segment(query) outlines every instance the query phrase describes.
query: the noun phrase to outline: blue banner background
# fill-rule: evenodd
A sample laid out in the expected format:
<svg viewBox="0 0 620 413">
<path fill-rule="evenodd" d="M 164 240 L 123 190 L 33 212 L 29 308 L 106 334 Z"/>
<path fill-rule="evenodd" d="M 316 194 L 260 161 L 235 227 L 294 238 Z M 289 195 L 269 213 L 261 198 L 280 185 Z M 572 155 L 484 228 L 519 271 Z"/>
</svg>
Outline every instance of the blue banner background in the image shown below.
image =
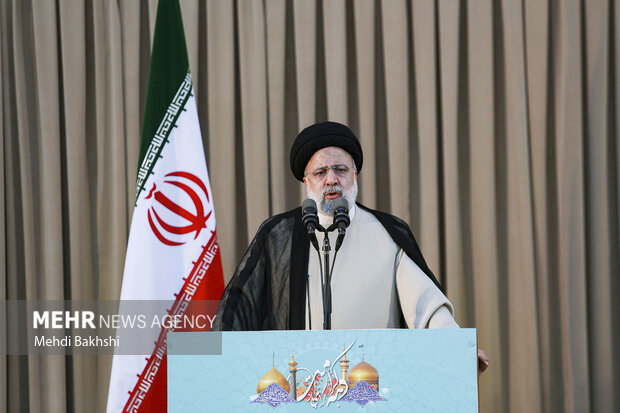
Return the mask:
<svg viewBox="0 0 620 413">
<path fill-rule="evenodd" d="M 340 401 L 315 409 L 307 402 L 281 404 L 275 408 L 276 412 L 305 412 L 336 409 L 340 412 L 450 412 L 478 412 L 476 329 L 448 329 L 426 330 L 388 329 L 382 330 L 282 331 L 250 332 L 222 332 L 222 355 L 189 355 L 200 341 L 210 343 L 212 333 L 168 333 L 168 413 L 183 413 L 213 411 L 258 412 L 272 412 L 274 408 L 266 404 L 253 403 L 258 382 L 272 367 L 272 358 L 275 368 L 287 379 L 289 375 L 289 362 L 293 353 L 299 369 L 306 368 L 311 371 L 322 370 L 326 360 L 333 362 L 354 341 L 347 355 L 350 370 L 363 359 L 379 371 L 379 394 L 387 400 L 370 403 L 363 407 L 354 402 Z M 297 379 L 308 374 L 298 371 Z M 341 374 L 338 362 L 334 370 Z M 184 334 L 194 335 L 190 341 Z"/>
</svg>

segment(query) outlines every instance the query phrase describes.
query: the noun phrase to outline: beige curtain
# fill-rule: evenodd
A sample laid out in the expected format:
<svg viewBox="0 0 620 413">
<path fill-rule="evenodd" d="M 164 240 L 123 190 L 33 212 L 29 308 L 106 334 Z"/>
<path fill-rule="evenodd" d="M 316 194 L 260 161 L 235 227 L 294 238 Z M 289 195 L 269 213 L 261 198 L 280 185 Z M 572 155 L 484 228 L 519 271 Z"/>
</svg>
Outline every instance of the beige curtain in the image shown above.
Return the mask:
<svg viewBox="0 0 620 413">
<path fill-rule="evenodd" d="M 409 222 L 431 267 L 443 281 L 461 327 L 477 327 L 479 343 L 491 360 L 491 368 L 480 380 L 480 412 L 620 412 L 620 299 L 620 140 L 620 4 L 614 0 L 416 0 L 181 0 L 185 29 L 216 208 L 219 239 L 227 278 L 263 219 L 299 204 L 303 193 L 288 168 L 288 149 L 300 128 L 326 118 L 347 123 L 358 133 L 366 154 L 360 181 L 361 202 L 397 215 Z M 115 299 L 119 296 L 126 243 L 131 219 L 140 132 L 157 0 L 1 0 L 0 5 L 1 126 L 0 211 L 0 293 L 4 299 Z M 80 412 L 106 409 L 110 356 L 0 356 L 0 404 L 10 412 Z"/>
</svg>

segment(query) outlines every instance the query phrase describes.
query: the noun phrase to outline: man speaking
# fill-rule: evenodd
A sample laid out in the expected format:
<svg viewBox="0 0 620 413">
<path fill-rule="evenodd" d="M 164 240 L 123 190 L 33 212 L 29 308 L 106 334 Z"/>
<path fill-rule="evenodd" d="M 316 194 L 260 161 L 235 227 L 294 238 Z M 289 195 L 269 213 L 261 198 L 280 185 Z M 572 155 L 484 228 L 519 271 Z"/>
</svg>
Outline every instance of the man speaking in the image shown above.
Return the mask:
<svg viewBox="0 0 620 413">
<path fill-rule="evenodd" d="M 357 176 L 363 167 L 363 152 L 357 137 L 347 126 L 333 122 L 321 122 L 305 128 L 295 139 L 290 152 L 290 165 L 294 176 L 305 184 L 308 197 L 312 200 L 299 207 L 267 219 L 260 227 L 224 292 L 215 323 L 215 329 L 232 330 L 320 329 L 326 326 L 334 329 L 405 328 L 459 328 L 453 317 L 452 305 L 443 293 L 437 280 L 427 265 L 408 225 L 397 217 L 367 208 L 356 202 L 357 192 Z M 328 249 L 332 252 L 325 260 L 323 228 L 329 235 Z M 479 351 L 481 371 L 487 367 L 488 359 Z M 323 250 L 319 251 L 319 242 L 323 243 Z M 313 211 L 314 201 L 318 207 Z"/>
</svg>

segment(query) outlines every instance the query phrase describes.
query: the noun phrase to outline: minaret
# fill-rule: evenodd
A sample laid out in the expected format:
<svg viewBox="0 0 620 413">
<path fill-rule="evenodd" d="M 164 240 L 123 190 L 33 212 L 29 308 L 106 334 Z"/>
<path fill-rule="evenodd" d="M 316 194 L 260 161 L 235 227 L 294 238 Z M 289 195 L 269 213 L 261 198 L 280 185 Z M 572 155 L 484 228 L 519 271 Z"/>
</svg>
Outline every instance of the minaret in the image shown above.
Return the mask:
<svg viewBox="0 0 620 413">
<path fill-rule="evenodd" d="M 294 355 L 292 355 L 292 359 L 291 360 L 288 364 L 289 364 L 289 368 L 290 376 L 289 383 L 290 387 L 289 394 L 292 399 L 296 401 L 297 401 L 297 394 L 296 375 L 297 367 L 298 363 L 294 361 Z"/>
<path fill-rule="evenodd" d="M 342 377 L 341 377 L 344 381 L 348 383 L 348 375 L 347 371 L 348 371 L 349 362 L 346 358 L 346 353 L 345 353 L 342 360 L 341 359 L 340 365 L 342 372 Z"/>
</svg>

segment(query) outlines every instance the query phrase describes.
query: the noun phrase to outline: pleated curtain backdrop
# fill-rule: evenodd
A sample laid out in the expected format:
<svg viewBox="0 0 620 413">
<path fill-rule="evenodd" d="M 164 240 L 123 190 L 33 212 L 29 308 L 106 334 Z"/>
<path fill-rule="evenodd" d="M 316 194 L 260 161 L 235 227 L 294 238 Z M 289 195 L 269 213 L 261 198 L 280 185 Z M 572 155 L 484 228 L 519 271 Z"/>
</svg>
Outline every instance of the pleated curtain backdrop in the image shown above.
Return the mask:
<svg viewBox="0 0 620 413">
<path fill-rule="evenodd" d="M 366 155 L 360 179 L 360 202 L 398 215 L 410 224 L 430 265 L 445 286 L 461 327 L 477 327 L 479 343 L 491 359 L 491 369 L 480 378 L 480 412 L 620 412 L 620 299 L 619 207 L 620 203 L 620 5 L 614 0 L 418 0 L 181 0 L 181 4 L 218 224 L 218 234 L 227 280 L 262 220 L 299 204 L 304 193 L 289 171 L 288 150 L 299 129 L 325 118 L 349 124 L 359 135 Z M 0 171 L 0 295 L 5 299 L 118 299 L 134 196 L 139 142 L 157 0 L 3 0 L 0 4 L 2 167 Z M 10 412 L 105 411 L 111 356 L 1 356 L 0 403 Z"/>
</svg>

